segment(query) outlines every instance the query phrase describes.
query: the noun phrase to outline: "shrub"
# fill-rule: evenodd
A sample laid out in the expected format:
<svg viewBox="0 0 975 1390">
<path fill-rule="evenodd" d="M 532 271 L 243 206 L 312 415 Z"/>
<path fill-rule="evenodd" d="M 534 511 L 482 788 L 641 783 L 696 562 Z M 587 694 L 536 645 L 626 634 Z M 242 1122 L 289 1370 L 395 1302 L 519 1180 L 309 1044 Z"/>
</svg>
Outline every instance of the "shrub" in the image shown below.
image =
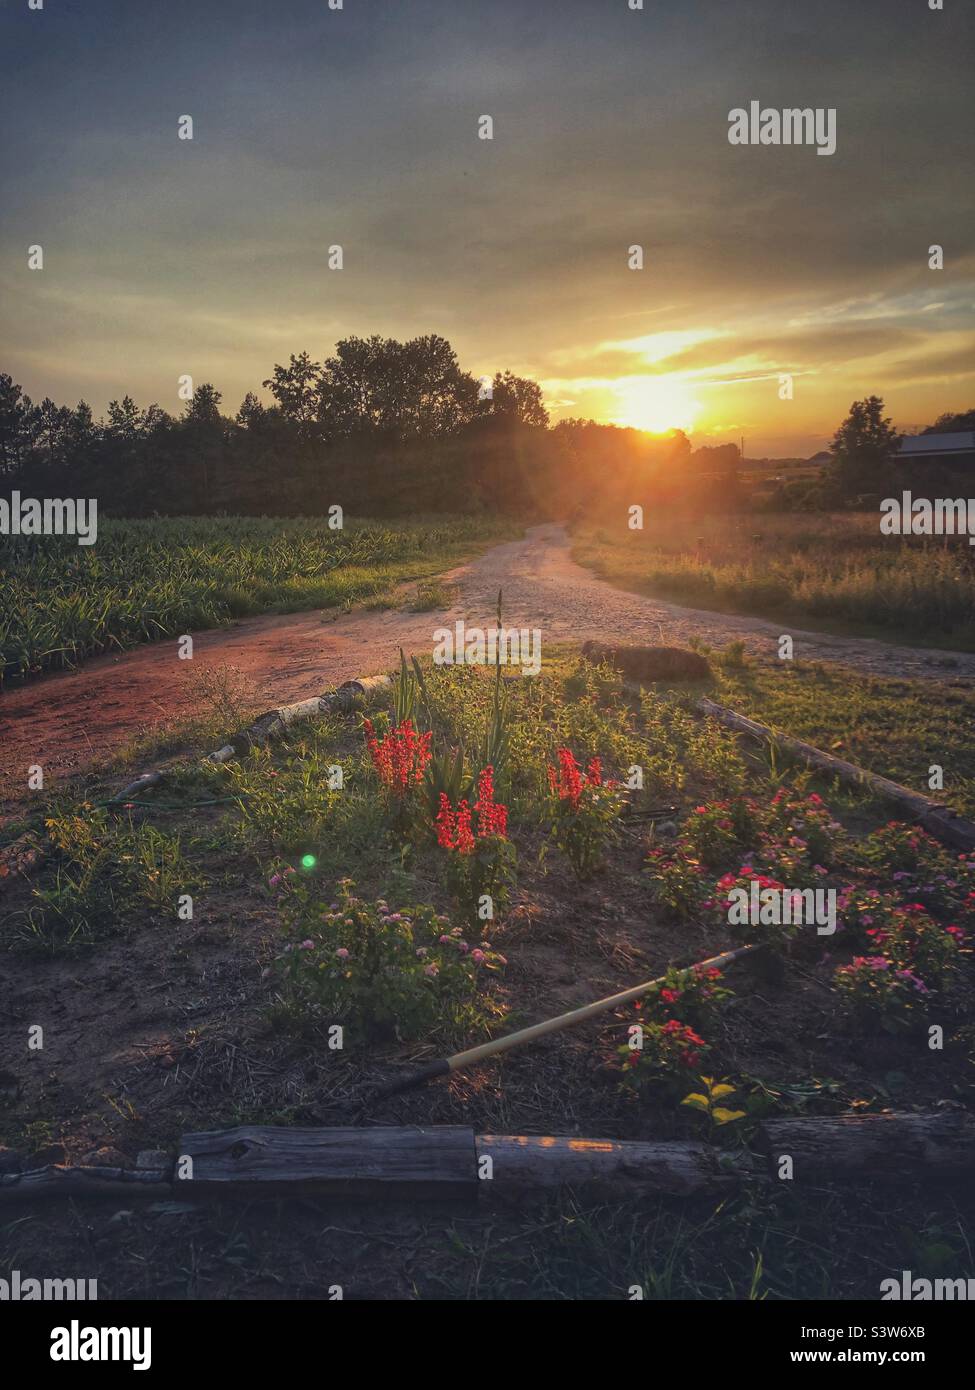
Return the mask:
<svg viewBox="0 0 975 1390">
<path fill-rule="evenodd" d="M 624 794 L 615 782 L 603 780 L 600 759 L 592 758 L 584 777 L 573 754 L 565 747 L 558 750 L 558 770 L 549 765 L 547 770 L 550 794 L 549 809 L 552 839 L 568 859 L 579 880 L 590 878 L 601 865 L 606 847 L 615 838 L 617 821 Z"/>
<path fill-rule="evenodd" d="M 654 885 L 654 898 L 682 920 L 692 919 L 702 911 L 712 899 L 711 888 L 704 866 L 678 846 L 674 849 L 660 847 L 649 851 L 644 870 Z"/>
<path fill-rule="evenodd" d="M 951 857 L 936 840 L 921 828 L 890 820 L 885 826 L 874 831 L 861 842 L 858 848 L 858 857 L 861 862 L 892 875 L 897 872 L 937 874 L 949 872 L 953 867 Z"/>
<path fill-rule="evenodd" d="M 746 921 L 733 920 L 730 914 L 733 903 L 730 894 L 736 890 L 742 890 L 751 900 L 752 884 L 757 883 L 760 898 L 764 891 L 771 890 L 777 895 L 781 895 L 788 890 L 781 882 L 757 871 L 750 866 L 744 864 L 736 874 L 730 872 L 717 881 L 715 888 L 715 904 L 724 912 L 729 933 L 747 943 L 763 942 L 780 949 L 798 935 L 800 923 L 794 920 L 790 922 L 775 921 L 774 916 L 784 915 L 779 911 L 767 914 L 772 920 L 762 920 L 765 915 L 761 910 L 757 921 L 753 919 L 754 915 L 750 912 Z M 777 896 L 777 907 L 783 899 Z M 796 911 L 792 917 L 800 915 Z"/>
<path fill-rule="evenodd" d="M 736 797 L 728 801 L 712 802 L 695 808 L 685 823 L 682 839 L 694 855 L 712 868 L 727 861 L 742 844 L 747 844 L 753 841 L 760 827 L 758 805 L 749 798 Z"/>
<path fill-rule="evenodd" d="M 471 949 L 458 926 L 453 928 L 429 904 L 394 913 L 382 899 L 369 903 L 354 896 L 349 880 L 339 884 L 338 900 L 327 907 L 317 900 L 308 883 L 292 875 L 281 878 L 282 907 L 292 938 L 265 973 L 276 981 L 287 1011 L 301 1021 L 339 1022 L 358 1027 L 368 1036 L 391 1035 L 404 1039 L 427 1035 L 438 1026 L 456 1019 L 474 1004 L 486 978 L 507 962 L 485 941 Z"/>
<path fill-rule="evenodd" d="M 683 1092 L 689 1075 L 695 1071 L 710 1046 L 691 1028 L 675 1018 L 663 1023 L 632 1024 L 630 1031 L 630 1042 L 618 1048 L 624 1063 L 622 1081 L 626 1087 L 640 1092 L 651 1086 L 676 1095 Z"/>
<path fill-rule="evenodd" d="M 834 981 L 847 1009 L 863 1023 L 878 1025 L 885 1031 L 893 1033 L 910 1029 L 922 1019 L 930 992 L 926 984 L 910 970 L 899 968 L 884 956 L 857 956 L 851 964 L 836 969 Z"/>
<path fill-rule="evenodd" d="M 644 1001 L 637 1001 L 634 1007 L 644 1019 L 665 1022 L 678 1016 L 696 1028 L 706 1027 L 714 1020 L 722 1005 L 733 996 L 733 992 L 722 984 L 722 971 L 697 965 L 688 969 L 670 967 L 660 983 L 646 994 Z"/>
<path fill-rule="evenodd" d="M 782 787 L 772 799 L 766 825 L 766 834 L 762 837 L 763 855 L 777 857 L 779 862 L 794 865 L 793 871 L 784 875 L 795 884 L 803 867 L 807 870 L 835 864 L 841 856 L 844 843 L 842 827 L 833 817 L 820 796 L 813 792 L 802 798 Z"/>
<path fill-rule="evenodd" d="M 745 1118 L 747 1111 L 738 1109 L 732 1109 L 720 1102 L 726 1101 L 738 1093 L 738 1087 L 726 1081 L 716 1081 L 714 1077 L 701 1076 L 702 1091 L 685 1095 L 680 1104 L 689 1107 L 706 1118 L 709 1131 Z"/>
<path fill-rule="evenodd" d="M 468 923 L 476 926 L 480 921 L 493 919 L 496 910 L 503 911 L 509 901 L 514 872 L 515 854 L 514 847 L 507 838 L 507 808 L 494 800 L 493 766 L 481 770 L 478 780 L 478 796 L 472 811 L 467 799 L 462 799 L 455 808 L 443 792 L 435 824 L 438 845 L 446 852 L 446 872 L 447 886 Z"/>
<path fill-rule="evenodd" d="M 837 907 L 843 929 L 848 935 L 848 940 L 853 944 L 865 947 L 871 945 L 871 931 L 891 921 L 898 908 L 896 896 L 869 885 L 852 884 L 838 890 Z"/>
<path fill-rule="evenodd" d="M 896 968 L 918 974 L 935 985 L 945 984 L 956 971 L 959 950 L 964 937 L 964 931 L 956 926 L 944 926 L 928 915 L 921 904 L 908 904 L 893 911 L 885 921 L 868 928 L 866 932 L 873 949 L 879 950 Z"/>
</svg>

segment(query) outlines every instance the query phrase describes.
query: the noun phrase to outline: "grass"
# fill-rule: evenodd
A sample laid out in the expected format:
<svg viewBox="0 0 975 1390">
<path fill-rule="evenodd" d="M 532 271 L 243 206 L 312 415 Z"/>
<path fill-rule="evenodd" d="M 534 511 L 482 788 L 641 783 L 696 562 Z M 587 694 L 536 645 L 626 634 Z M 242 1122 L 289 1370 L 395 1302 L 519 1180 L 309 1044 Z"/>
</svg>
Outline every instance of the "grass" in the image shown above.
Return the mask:
<svg viewBox="0 0 975 1390">
<path fill-rule="evenodd" d="M 509 537 L 513 528 L 499 519 L 444 516 L 394 524 L 350 520 L 343 530 L 331 530 L 323 519 L 191 518 L 102 521 L 97 544 L 85 549 L 68 537 L 11 538 L 0 561 L 0 678 L 74 666 L 89 655 L 205 628 L 255 614 L 388 601 L 398 583 L 428 575 L 431 553 L 448 568 L 489 542 Z"/>
<path fill-rule="evenodd" d="M 657 595 L 688 606 L 774 618 L 805 620 L 810 627 L 963 650 L 975 649 L 975 553 L 964 536 L 939 538 L 881 536 L 878 515 L 841 513 L 808 519 L 792 514 L 758 514 L 749 518 L 733 515 L 659 521 L 648 517 L 642 531 L 630 531 L 623 515 L 615 525 L 591 525 L 575 531 L 574 558 L 619 588 Z"/>
<path fill-rule="evenodd" d="M 97 806 L 105 788 L 90 780 L 82 804 L 67 793 L 47 808 L 57 854 L 37 881 L 16 886 L 4 903 L 0 1039 L 20 1090 L 0 1113 L 0 1140 L 28 1150 L 59 1143 L 73 1160 L 102 1142 L 122 1149 L 171 1148 L 183 1132 L 239 1124 L 469 1124 L 479 1133 L 567 1133 L 636 1138 L 701 1135 L 692 1115 L 675 1104 L 625 1095 L 603 1075 L 630 1020 L 610 1015 L 442 1084 L 377 1104 L 367 1099 L 375 1079 L 436 1055 L 441 1035 L 374 1046 L 351 1034 L 345 1052 L 330 1052 L 320 1028 L 286 1028 L 261 972 L 288 939 L 267 877 L 272 866 L 315 854 L 306 882 L 327 902 L 337 878 L 352 876 L 360 895 L 451 910 L 435 846 L 398 837 L 384 814 L 356 716 L 336 716 L 293 728 L 285 741 L 226 766 L 182 766 L 142 805 L 111 819 Z M 51 1207 L 25 1222 L 0 1223 L 0 1268 L 76 1267 L 82 1251 L 104 1297 L 308 1296 L 337 1281 L 349 1297 L 441 1299 L 629 1299 L 635 1286 L 646 1299 L 878 1298 L 880 1280 L 902 1269 L 945 1277 L 970 1271 L 971 1197 L 948 1185 L 889 1192 L 837 1183 L 808 1189 L 780 1184 L 746 1186 L 725 1199 L 595 1201 L 570 1191 L 526 1210 L 348 1206 L 319 1202 L 208 1206 L 160 1215 L 134 1210 L 122 1241 L 92 1240 L 87 1221 Z M 652 900 L 644 864 L 664 808 L 684 825 L 699 801 L 746 792 L 764 802 L 785 776 L 809 790 L 815 779 L 774 766 L 690 707 L 701 687 L 655 688 L 636 695 L 608 667 L 589 668 L 569 649 L 552 649 L 541 677 L 508 680 L 508 754 L 498 793 L 509 807 L 519 860 L 515 901 L 490 934 L 511 963 L 492 993 L 491 1031 L 507 1031 L 709 953 L 720 944 L 700 920 L 672 920 Z M 848 1038 L 831 999 L 831 970 L 814 950 L 769 976 L 743 968 L 714 1038 L 716 1068 L 775 1114 L 823 1113 L 964 1099 L 974 1035 L 947 1009 L 946 1052 L 935 1058 L 908 1039 Z M 851 681 L 844 673 L 800 665 L 756 669 L 736 649 L 716 663 L 711 695 L 736 708 L 922 787 L 931 743 L 942 749 L 951 797 L 967 805 L 975 769 L 966 743 L 972 697 L 949 682 Z M 540 813 L 548 763 L 559 743 L 600 758 L 614 776 L 639 763 L 645 785 L 632 795 L 602 875 L 578 885 L 546 839 Z M 493 683 L 472 667 L 428 671 L 428 704 L 439 738 L 473 745 L 492 710 Z M 46 1039 L 43 1068 L 22 1067 L 14 1046 L 26 1024 L 47 1016 L 56 1001 L 61 1010 Z M 867 799 L 815 783 L 856 834 L 884 816 Z M 242 696 L 230 679 L 211 690 L 215 723 L 233 722 Z M 195 898 L 192 920 L 179 920 L 173 905 L 185 893 Z M 333 767 L 343 768 L 343 789 L 329 787 Z"/>
<path fill-rule="evenodd" d="M 919 792 L 936 797 L 975 820 L 975 689 L 968 680 L 908 681 L 852 674 L 843 667 L 801 662 L 781 662 L 778 667 L 716 662 L 716 690 L 712 697 L 729 708 Z M 932 790 L 929 781 L 932 766 L 943 768 L 943 790 Z"/>
</svg>

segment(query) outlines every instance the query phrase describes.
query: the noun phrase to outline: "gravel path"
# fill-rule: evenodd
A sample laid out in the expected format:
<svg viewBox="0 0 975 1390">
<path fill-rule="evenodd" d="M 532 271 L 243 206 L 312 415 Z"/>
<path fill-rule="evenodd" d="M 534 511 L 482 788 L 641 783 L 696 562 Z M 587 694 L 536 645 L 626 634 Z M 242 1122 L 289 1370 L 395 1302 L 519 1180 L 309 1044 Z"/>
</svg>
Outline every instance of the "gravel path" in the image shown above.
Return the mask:
<svg viewBox="0 0 975 1390">
<path fill-rule="evenodd" d="M 600 639 L 681 646 L 694 637 L 718 649 L 740 639 L 756 660 L 778 661 L 778 638 L 785 633 L 793 638 L 795 659 L 837 662 L 877 675 L 916 678 L 945 675 L 946 669 L 957 675 L 975 676 L 975 655 L 896 645 L 873 639 L 835 636 L 804 630 L 786 623 L 684 607 L 660 600 L 615 589 L 572 561 L 564 528 L 554 524 L 531 528 L 524 540 L 494 548 L 471 567 L 463 585 L 465 605 L 491 613 L 499 584 L 504 584 L 505 621 L 531 622 L 542 629 L 544 639 Z"/>
<path fill-rule="evenodd" d="M 194 661 L 179 661 L 175 639 L 144 646 L 119 656 L 95 658 L 76 672 L 53 674 L 0 693 L 0 802 L 23 798 L 29 764 L 42 764 L 47 782 L 82 769 L 129 742 L 136 735 L 199 711 L 203 702 L 197 677 L 208 669 L 234 666 L 267 704 L 303 699 L 350 678 L 392 668 L 402 647 L 419 655 L 433 653 L 433 630 L 461 619 L 486 629 L 494 623 L 498 590 L 503 588 L 505 625 L 540 629 L 542 642 L 595 638 L 685 646 L 693 636 L 718 649 L 740 638 L 757 661 L 777 661 L 778 636 L 787 631 L 794 638 L 796 659 L 841 662 L 861 672 L 913 678 L 975 675 L 975 655 L 889 645 L 875 640 L 828 636 L 751 618 L 692 609 L 617 590 L 571 561 L 569 540 L 562 526 L 550 524 L 531 528 L 523 539 L 495 547 L 446 576 L 457 586 L 457 603 L 447 612 L 357 611 L 339 616 L 321 611 L 258 618 L 196 635 Z"/>
</svg>

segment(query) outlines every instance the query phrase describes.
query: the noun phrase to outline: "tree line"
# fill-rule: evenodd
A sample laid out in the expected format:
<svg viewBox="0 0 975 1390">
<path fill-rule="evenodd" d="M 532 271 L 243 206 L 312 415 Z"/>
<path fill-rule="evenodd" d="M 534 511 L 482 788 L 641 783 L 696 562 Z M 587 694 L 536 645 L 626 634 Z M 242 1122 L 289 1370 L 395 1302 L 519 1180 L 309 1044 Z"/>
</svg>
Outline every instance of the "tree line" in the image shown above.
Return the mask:
<svg viewBox="0 0 975 1390">
<path fill-rule="evenodd" d="M 96 496 L 103 513 L 121 515 L 220 513 L 316 516 L 335 503 L 356 514 L 394 515 L 420 511 L 506 510 L 525 516 L 561 515 L 606 490 L 608 469 L 622 498 L 628 500 L 648 471 L 690 454 L 690 444 L 680 432 L 663 443 L 637 431 L 572 420 L 551 427 L 539 384 L 506 370 L 481 381 L 462 369 L 448 340 L 431 334 L 404 342 L 378 336 L 346 338 L 320 363 L 304 351 L 275 366 L 263 384 L 273 401 L 267 405 L 249 391 L 233 417 L 223 412 L 221 392 L 209 381 L 196 385 L 178 417 L 154 403 L 142 408 L 128 395 L 110 402 L 105 418 L 97 419 L 86 401 L 69 408 L 47 398 L 35 404 L 9 374 L 0 374 L 0 479 L 27 495 Z"/>
<path fill-rule="evenodd" d="M 524 517 L 554 517 L 637 502 L 688 513 L 737 509 L 748 500 L 739 480 L 737 446 L 721 445 L 693 449 L 681 430 L 665 438 L 589 420 L 567 419 L 552 427 L 539 384 L 506 370 L 481 381 L 462 369 L 448 340 L 434 334 L 403 342 L 378 336 L 345 338 L 319 363 L 304 351 L 275 366 L 263 384 L 274 403 L 267 405 L 249 391 L 234 416 L 223 413 L 221 392 L 209 381 L 195 386 L 178 417 L 154 403 L 142 408 L 128 395 L 110 402 L 105 418 L 96 419 L 85 400 L 72 407 L 31 400 L 9 374 L 0 374 L 0 480 L 28 496 L 95 496 L 103 513 L 119 515 L 226 513 L 317 516 L 336 503 L 354 514 L 395 515 L 421 511 L 502 510 Z M 855 404 L 834 437 L 831 462 L 815 484 L 789 485 L 774 499 L 777 505 L 837 505 L 885 485 L 900 440 L 876 395 Z M 971 413 L 940 418 L 931 429 L 971 428 Z"/>
</svg>

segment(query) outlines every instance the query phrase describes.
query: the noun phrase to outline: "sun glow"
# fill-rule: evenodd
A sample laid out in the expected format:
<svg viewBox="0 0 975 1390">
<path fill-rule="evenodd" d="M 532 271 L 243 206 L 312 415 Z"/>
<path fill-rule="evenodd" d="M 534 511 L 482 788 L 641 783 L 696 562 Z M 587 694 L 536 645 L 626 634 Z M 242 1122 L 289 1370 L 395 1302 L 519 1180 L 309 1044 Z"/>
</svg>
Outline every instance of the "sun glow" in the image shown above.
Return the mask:
<svg viewBox="0 0 975 1390">
<path fill-rule="evenodd" d="M 630 377 L 617 383 L 616 390 L 620 403 L 620 413 L 614 423 L 654 433 L 663 433 L 675 429 L 690 430 L 702 409 L 701 404 L 692 397 L 686 384 L 673 378 L 663 377 Z"/>
</svg>

